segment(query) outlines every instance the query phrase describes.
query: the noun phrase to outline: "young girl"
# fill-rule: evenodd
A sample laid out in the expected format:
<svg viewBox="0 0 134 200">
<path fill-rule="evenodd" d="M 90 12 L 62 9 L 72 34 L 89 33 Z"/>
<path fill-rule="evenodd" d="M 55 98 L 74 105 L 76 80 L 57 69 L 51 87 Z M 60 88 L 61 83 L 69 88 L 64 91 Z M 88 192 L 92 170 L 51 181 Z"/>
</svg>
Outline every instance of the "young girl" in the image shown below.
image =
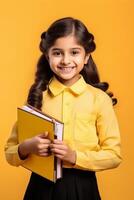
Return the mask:
<svg viewBox="0 0 134 200">
<path fill-rule="evenodd" d="M 112 103 L 116 104 L 117 100 L 114 98 L 112 93 L 106 93 L 108 88 L 108 84 L 104 82 L 100 82 L 96 66 L 90 54 L 95 50 L 94 37 L 87 29 L 81 21 L 68 17 L 56 21 L 50 26 L 46 32 L 43 32 L 41 36 L 40 49 L 42 53 L 37 66 L 37 70 L 34 83 L 31 87 L 28 96 L 27 103 L 64 122 L 64 138 L 62 142 L 55 139 L 52 143 L 49 139 L 47 131 L 18 144 L 17 133 L 17 122 L 14 126 L 10 137 L 7 142 L 5 152 L 7 161 L 12 165 L 18 166 L 27 160 L 30 154 L 35 154 L 39 156 L 49 156 L 49 151 L 59 158 L 63 161 L 63 177 L 54 183 L 32 172 L 32 174 L 23 200 L 101 200 L 98 189 L 95 172 L 117 167 L 121 163 L 120 146 L 120 138 L 118 126 Z"/>
</svg>

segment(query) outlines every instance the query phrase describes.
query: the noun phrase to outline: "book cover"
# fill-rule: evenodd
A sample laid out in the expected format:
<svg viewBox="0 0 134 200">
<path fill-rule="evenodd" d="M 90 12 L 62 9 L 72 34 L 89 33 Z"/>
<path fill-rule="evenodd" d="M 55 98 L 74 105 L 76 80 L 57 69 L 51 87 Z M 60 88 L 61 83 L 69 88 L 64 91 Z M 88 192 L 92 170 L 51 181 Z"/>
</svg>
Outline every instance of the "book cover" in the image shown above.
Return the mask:
<svg viewBox="0 0 134 200">
<path fill-rule="evenodd" d="M 18 135 L 19 143 L 27 139 L 35 136 L 46 131 L 49 133 L 48 137 L 51 141 L 55 138 L 62 140 L 63 134 L 63 123 L 42 112 L 35 109 L 30 106 L 24 106 L 21 108 L 17 108 L 18 120 Z M 46 178 L 52 181 L 56 181 L 56 179 L 61 177 L 62 175 L 61 162 L 60 160 L 55 158 L 54 155 L 51 155 L 46 157 L 42 157 L 32 154 L 25 160 L 25 161 L 22 166 Z"/>
</svg>

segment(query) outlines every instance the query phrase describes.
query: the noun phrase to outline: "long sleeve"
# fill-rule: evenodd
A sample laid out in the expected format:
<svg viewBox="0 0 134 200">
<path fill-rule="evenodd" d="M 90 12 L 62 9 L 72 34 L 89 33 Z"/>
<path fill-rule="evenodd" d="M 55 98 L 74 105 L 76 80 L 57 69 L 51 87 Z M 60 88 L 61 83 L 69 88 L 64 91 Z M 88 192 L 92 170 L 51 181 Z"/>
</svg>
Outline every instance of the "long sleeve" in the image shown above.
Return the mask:
<svg viewBox="0 0 134 200">
<path fill-rule="evenodd" d="M 18 153 L 18 149 L 19 143 L 18 145 L 17 130 L 17 122 L 16 122 L 13 127 L 11 133 L 11 134 L 5 146 L 5 154 L 7 162 L 12 165 L 17 166 L 21 165 L 24 161 L 25 160 L 21 160 Z"/>
<path fill-rule="evenodd" d="M 75 168 L 82 168 L 95 171 L 99 171 L 114 168 L 118 166 L 121 162 L 122 158 L 121 159 L 120 148 L 120 135 L 117 121 L 113 108 L 111 99 L 106 94 L 98 98 L 98 104 L 97 108 L 98 112 L 96 123 L 96 127 L 98 138 L 98 142 L 97 149 L 93 150 L 77 151 L 76 149 L 76 157 L 77 155 Z"/>
</svg>

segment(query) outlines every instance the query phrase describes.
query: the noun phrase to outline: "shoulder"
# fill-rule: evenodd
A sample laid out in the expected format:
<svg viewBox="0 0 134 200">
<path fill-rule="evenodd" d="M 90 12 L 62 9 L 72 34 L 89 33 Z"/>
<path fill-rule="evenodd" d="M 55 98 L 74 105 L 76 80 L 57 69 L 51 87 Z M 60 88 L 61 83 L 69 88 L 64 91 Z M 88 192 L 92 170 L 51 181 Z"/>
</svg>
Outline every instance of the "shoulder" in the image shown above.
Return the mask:
<svg viewBox="0 0 134 200">
<path fill-rule="evenodd" d="M 110 96 L 109 98 L 109 95 L 105 92 L 98 88 L 94 87 L 91 85 L 87 84 L 87 90 L 93 95 L 95 104 L 99 105 L 97 106 L 101 106 L 101 105 L 106 103 L 107 104 L 112 104 L 112 100 Z"/>
</svg>

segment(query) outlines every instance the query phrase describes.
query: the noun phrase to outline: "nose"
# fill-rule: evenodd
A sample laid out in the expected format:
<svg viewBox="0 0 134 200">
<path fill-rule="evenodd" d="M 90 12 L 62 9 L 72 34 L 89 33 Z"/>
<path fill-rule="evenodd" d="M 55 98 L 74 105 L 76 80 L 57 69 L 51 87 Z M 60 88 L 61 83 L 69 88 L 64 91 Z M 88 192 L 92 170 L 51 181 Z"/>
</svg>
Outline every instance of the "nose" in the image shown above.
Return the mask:
<svg viewBox="0 0 134 200">
<path fill-rule="evenodd" d="M 71 60 L 70 56 L 68 54 L 64 54 L 61 61 L 62 64 L 66 65 L 70 64 Z"/>
</svg>

